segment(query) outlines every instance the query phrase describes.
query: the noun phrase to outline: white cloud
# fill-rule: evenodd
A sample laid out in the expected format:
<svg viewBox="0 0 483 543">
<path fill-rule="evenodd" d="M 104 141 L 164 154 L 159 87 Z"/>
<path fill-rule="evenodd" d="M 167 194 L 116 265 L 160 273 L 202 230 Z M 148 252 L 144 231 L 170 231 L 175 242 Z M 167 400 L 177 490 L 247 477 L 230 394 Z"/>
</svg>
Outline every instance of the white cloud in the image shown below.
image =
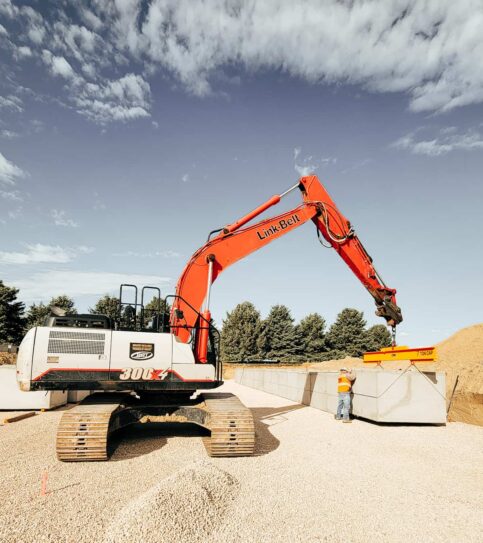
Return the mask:
<svg viewBox="0 0 483 543">
<path fill-rule="evenodd" d="M 75 77 L 75 73 L 70 64 L 66 61 L 64 57 L 53 56 L 52 61 L 51 68 L 54 75 L 59 75 L 67 79 L 71 79 Z"/>
<path fill-rule="evenodd" d="M 28 31 L 28 36 L 32 42 L 36 45 L 40 45 L 42 42 L 45 35 L 45 31 L 41 26 L 33 25 Z"/>
<path fill-rule="evenodd" d="M 182 175 L 181 180 L 181 181 L 185 183 L 188 182 L 190 178 L 188 173 L 186 173 Z"/>
<path fill-rule="evenodd" d="M 119 253 L 113 253 L 112 257 L 113 256 L 118 257 L 124 257 L 147 258 L 153 258 L 157 257 L 166 258 L 177 258 L 181 256 L 180 253 L 170 250 L 160 251 L 142 253 L 133 251 L 127 251 Z"/>
<path fill-rule="evenodd" d="M 59 246 L 45 245 L 39 243 L 31 245 L 26 243 L 26 251 L 22 252 L 10 252 L 0 251 L 0 264 L 19 264 L 42 263 L 66 263 L 70 262 L 80 254 L 86 254 L 92 252 L 92 248 L 82 246 L 71 248 L 63 248 Z"/>
<path fill-rule="evenodd" d="M 33 54 L 31 48 L 27 46 L 20 46 L 15 49 L 15 56 L 19 59 L 28 58 L 32 56 Z"/>
<path fill-rule="evenodd" d="M 116 80 L 108 80 L 102 83 L 89 83 L 84 81 L 74 92 L 73 101 L 79 113 L 96 122 L 102 124 L 112 121 L 127 121 L 150 116 L 151 91 L 149 83 L 142 76 L 129 73 Z"/>
<path fill-rule="evenodd" d="M 417 138 L 417 133 L 421 134 L 421 129 L 410 133 L 400 138 L 392 144 L 392 147 L 407 150 L 414 154 L 425 155 L 433 157 L 443 155 L 456 150 L 468 151 L 480 149 L 483 149 L 483 134 L 476 130 L 469 130 L 465 133 L 461 134 L 455 133 L 455 127 L 448 127 L 440 130 L 437 136 L 430 139 L 425 139 Z"/>
<path fill-rule="evenodd" d="M 81 17 L 86 23 L 89 26 L 94 30 L 100 30 L 102 26 L 102 22 L 100 18 L 94 13 L 85 7 L 80 10 Z"/>
<path fill-rule="evenodd" d="M 23 170 L 11 162 L 0 152 L 0 184 L 2 183 L 6 185 L 14 185 L 17 179 L 25 177 L 28 175 Z"/>
<path fill-rule="evenodd" d="M 99 195 L 96 193 L 94 193 L 95 200 L 93 206 L 93 210 L 98 211 L 103 211 L 107 209 L 107 208 L 106 204 L 102 202 L 99 198 Z"/>
<path fill-rule="evenodd" d="M 54 224 L 58 226 L 75 227 L 73 228 L 80 226 L 75 221 L 71 219 L 66 216 L 66 212 L 63 210 L 52 209 L 50 214 L 54 221 Z"/>
<path fill-rule="evenodd" d="M 18 28 L 3 27 L 18 49 L 30 41 L 32 55 L 44 58 L 52 75 L 62 77 L 66 83 L 62 88 L 68 102 L 76 106 L 77 111 L 97 123 L 137 119 L 150 116 L 150 88 L 147 77 L 159 70 L 168 72 L 190 92 L 202 96 L 212 92 L 212 85 L 223 84 L 230 78 L 223 73 L 224 68 L 236 66 L 247 72 L 280 71 L 313 84 L 341 84 L 361 85 L 372 92 L 404 92 L 409 96 L 410 108 L 415 111 L 443 111 L 483 101 L 483 70 L 479 69 L 483 55 L 483 3 L 479 0 L 395 0 L 391 2 L 383 0 L 300 0 L 296 2 L 273 0 L 206 0 L 200 3 L 189 0 L 153 0 L 149 3 L 139 0 L 90 3 L 89 8 L 77 3 L 69 10 L 58 7 L 47 20 L 29 6 L 16 7 L 6 0 L 0 3 L 2 13 Z M 42 54 L 42 45 L 47 46 L 47 35 L 49 51 Z"/>
<path fill-rule="evenodd" d="M 45 48 L 42 52 L 42 59 L 54 76 L 59 76 L 65 79 L 69 88 L 69 94 L 68 99 L 79 113 L 99 124 L 103 124 L 113 121 L 127 121 L 150 116 L 151 91 L 149 83 L 140 75 L 128 73 L 118 79 L 110 79 L 98 77 L 96 82 L 89 81 L 82 75 L 76 72 L 64 56 L 57 56 Z M 88 77 L 96 79 L 96 70 L 93 64 L 85 61 L 85 51 L 76 47 L 81 35 L 84 49 L 91 50 L 94 46 L 95 38 L 87 29 L 71 25 L 68 29 L 76 28 L 80 34 L 77 34 L 77 40 L 71 36 L 70 51 L 81 64 L 81 70 Z"/>
<path fill-rule="evenodd" d="M 107 293 L 115 293 L 119 291 L 119 284 L 124 283 L 143 285 L 152 285 L 156 286 L 165 285 L 170 282 L 171 278 L 151 275 L 102 272 L 70 271 L 65 270 L 48 270 L 33 274 L 30 278 L 9 280 L 8 283 L 13 285 L 20 289 L 20 298 L 28 303 L 44 300 L 57 295 L 61 292 L 73 297 L 92 295 L 101 295 Z"/>
<path fill-rule="evenodd" d="M 4 138 L 5 139 L 14 139 L 20 136 L 19 135 L 17 132 L 16 132 L 5 129 L 4 129 L 0 131 L 0 137 Z"/>
<path fill-rule="evenodd" d="M 0 13 L 10 18 L 14 17 L 18 12 L 18 8 L 12 4 L 10 0 L 2 0 L 0 3 Z"/>
<path fill-rule="evenodd" d="M 20 192 L 15 190 L 10 191 L 6 191 L 0 190 L 0 198 L 13 202 L 18 202 L 23 201 L 23 198 Z"/>
<path fill-rule="evenodd" d="M 137 55 L 144 54 L 155 63 L 169 69 L 195 94 L 202 95 L 210 92 L 210 77 L 225 65 L 242 64 L 249 70 L 277 69 L 314 83 L 337 82 L 358 83 L 373 91 L 385 92 L 404 91 L 411 95 L 411 108 L 415 110 L 450 109 L 457 106 L 483 101 L 483 71 L 478 69 L 483 53 L 482 31 L 483 25 L 483 5 L 480 0 L 425 2 L 415 0 L 347 2 L 328 0 L 322 6 L 319 0 L 302 0 L 296 3 L 271 0 L 232 3 L 215 0 L 197 3 L 187 0 L 153 0 L 142 20 L 140 3 L 118 7 L 114 14 L 118 45 Z"/>
<path fill-rule="evenodd" d="M 18 207 L 14 209 L 10 209 L 7 214 L 8 218 L 14 220 L 18 218 L 22 215 L 23 211 L 23 210 L 22 206 L 18 206 Z"/>
<path fill-rule="evenodd" d="M 18 112 L 23 112 L 22 101 L 20 98 L 13 95 L 9 95 L 7 96 L 0 96 L 0 108 L 4 108 L 12 110 Z"/>
<path fill-rule="evenodd" d="M 337 163 L 337 158 L 333 157 L 324 157 L 316 158 L 310 155 L 303 158 L 301 156 L 302 149 L 299 146 L 294 149 L 294 168 L 297 173 L 302 177 L 316 172 L 320 167 L 324 167 L 333 164 Z"/>
</svg>

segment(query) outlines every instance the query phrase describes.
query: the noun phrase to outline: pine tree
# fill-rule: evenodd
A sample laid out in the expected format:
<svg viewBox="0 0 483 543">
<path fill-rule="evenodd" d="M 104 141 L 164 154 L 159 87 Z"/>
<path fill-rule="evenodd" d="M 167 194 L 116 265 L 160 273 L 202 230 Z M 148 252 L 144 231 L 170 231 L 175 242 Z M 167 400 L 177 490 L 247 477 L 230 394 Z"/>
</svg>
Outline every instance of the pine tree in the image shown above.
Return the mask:
<svg viewBox="0 0 483 543">
<path fill-rule="evenodd" d="M 316 313 L 307 315 L 296 327 L 296 330 L 302 345 L 302 355 L 305 361 L 316 361 L 322 359 L 322 354 L 327 351 L 327 347 L 325 335 L 325 329 L 326 323 L 324 318 Z"/>
<path fill-rule="evenodd" d="M 152 317 L 154 313 L 158 312 L 158 299 L 153 297 L 150 302 L 146 304 L 144 308 L 145 312 L 145 317 Z M 161 298 L 159 301 L 160 314 L 165 313 L 169 314 L 171 310 L 171 306 L 165 299 Z"/>
<path fill-rule="evenodd" d="M 17 345 L 21 342 L 24 332 L 25 321 L 24 316 L 25 304 L 17 300 L 18 289 L 4 285 L 3 281 L 0 280 L 0 342 L 11 343 Z"/>
<path fill-rule="evenodd" d="M 98 314 L 105 315 L 110 318 L 114 320 L 118 319 L 119 307 L 119 298 L 113 296 L 105 295 L 98 300 L 93 308 L 89 308 L 89 313 L 94 314 Z"/>
<path fill-rule="evenodd" d="M 160 326 L 166 325 L 167 327 L 169 324 L 169 319 L 171 310 L 171 306 L 165 299 L 161 298 L 158 305 L 158 299 L 155 297 L 148 302 L 144 307 L 144 326 L 148 326 L 148 325 L 152 318 L 158 315 L 158 311 L 159 309 Z"/>
<path fill-rule="evenodd" d="M 64 310 L 66 315 L 75 315 L 78 313 L 75 307 L 75 302 L 71 298 L 66 295 L 60 295 L 51 299 L 48 305 L 49 308 L 55 306 L 60 308 Z"/>
<path fill-rule="evenodd" d="M 369 328 L 366 333 L 367 337 L 367 349 L 371 351 L 378 351 L 384 347 L 390 347 L 392 343 L 391 335 L 388 330 L 386 326 L 382 324 L 378 324 Z"/>
<path fill-rule="evenodd" d="M 60 295 L 62 296 L 53 297 L 47 305 L 42 302 L 35 304 L 35 303 L 30 306 L 27 313 L 27 323 L 26 328 L 29 329 L 35 326 L 43 326 L 45 319 L 51 314 L 50 308 L 54 306 L 59 307 L 65 311 L 66 315 L 73 315 L 77 314 L 74 301 L 69 297 L 65 295 Z"/>
<path fill-rule="evenodd" d="M 303 348 L 302 344 L 294 324 L 294 320 L 291 315 L 289 309 L 283 305 L 276 305 L 272 307 L 268 316 L 262 323 L 257 341 L 260 356 L 264 358 L 293 362 L 297 360 Z"/>
<path fill-rule="evenodd" d="M 254 359 L 257 355 L 257 335 L 260 328 L 261 321 L 259 312 L 251 302 L 243 302 L 235 307 L 233 311 L 227 313 L 226 319 L 223 320 L 223 325 L 221 335 L 221 359 L 226 362 L 233 362 Z"/>
<path fill-rule="evenodd" d="M 331 358 L 337 357 L 352 356 L 357 357 L 367 350 L 367 334 L 365 329 L 366 323 L 363 317 L 363 313 L 351 308 L 346 308 L 339 313 L 336 320 L 331 326 L 327 335 L 327 341 L 331 351 L 327 356 Z"/>
</svg>

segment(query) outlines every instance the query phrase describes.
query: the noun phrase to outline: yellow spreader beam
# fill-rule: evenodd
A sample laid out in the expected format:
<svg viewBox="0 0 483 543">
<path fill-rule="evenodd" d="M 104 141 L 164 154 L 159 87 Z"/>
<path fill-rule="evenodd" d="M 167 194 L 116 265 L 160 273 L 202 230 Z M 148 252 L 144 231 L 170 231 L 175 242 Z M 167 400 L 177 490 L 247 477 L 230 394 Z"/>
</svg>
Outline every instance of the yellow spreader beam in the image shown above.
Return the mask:
<svg viewBox="0 0 483 543">
<path fill-rule="evenodd" d="M 434 362 L 437 358 L 437 352 L 435 347 L 410 348 L 407 346 L 397 346 L 395 347 L 382 348 L 379 352 L 367 352 L 363 354 L 363 359 L 364 363 L 380 363 L 386 361 L 397 361 L 408 360 L 412 363 L 417 362 Z"/>
</svg>

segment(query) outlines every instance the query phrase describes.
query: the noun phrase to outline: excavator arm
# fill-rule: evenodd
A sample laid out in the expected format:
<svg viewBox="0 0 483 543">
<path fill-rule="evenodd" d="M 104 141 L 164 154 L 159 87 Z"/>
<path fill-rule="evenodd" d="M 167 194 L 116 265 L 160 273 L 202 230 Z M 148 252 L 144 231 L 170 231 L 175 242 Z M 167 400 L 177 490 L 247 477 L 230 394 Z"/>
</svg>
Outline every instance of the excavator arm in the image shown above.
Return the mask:
<svg viewBox="0 0 483 543">
<path fill-rule="evenodd" d="M 281 195 L 275 195 L 266 202 L 237 221 L 213 233 L 218 233 L 202 247 L 195 252 L 186 266 L 177 283 L 176 294 L 171 313 L 171 329 L 181 342 L 187 342 L 192 338 L 192 331 L 196 329 L 195 348 L 197 359 L 201 362 L 206 362 L 207 358 L 208 324 L 210 320 L 209 303 L 211 285 L 228 266 L 311 220 L 315 223 L 318 235 L 323 237 L 328 244 L 333 247 L 374 298 L 377 306 L 376 314 L 386 319 L 387 324 L 394 327 L 402 321 L 401 312 L 396 302 L 396 290 L 387 287 L 377 273 L 367 252 L 358 238 L 349 222 L 342 214 L 316 176 L 307 176 L 300 179 L 298 183 Z M 277 203 L 288 193 L 297 188 L 302 192 L 303 203 L 295 209 L 246 227 L 242 227 L 256 217 Z M 205 310 L 201 314 L 201 323 L 199 313 L 204 301 Z"/>
<path fill-rule="evenodd" d="M 355 233 L 350 223 L 338 209 L 336 205 L 316 176 L 300 178 L 300 189 L 303 195 L 303 199 L 306 204 L 316 202 L 319 212 L 313 219 L 318 231 L 324 238 L 337 252 L 373 297 L 377 307 L 376 315 L 385 318 L 388 325 L 394 327 L 402 321 L 401 311 L 396 302 L 396 290 L 387 287 L 375 268 L 372 259 Z"/>
</svg>

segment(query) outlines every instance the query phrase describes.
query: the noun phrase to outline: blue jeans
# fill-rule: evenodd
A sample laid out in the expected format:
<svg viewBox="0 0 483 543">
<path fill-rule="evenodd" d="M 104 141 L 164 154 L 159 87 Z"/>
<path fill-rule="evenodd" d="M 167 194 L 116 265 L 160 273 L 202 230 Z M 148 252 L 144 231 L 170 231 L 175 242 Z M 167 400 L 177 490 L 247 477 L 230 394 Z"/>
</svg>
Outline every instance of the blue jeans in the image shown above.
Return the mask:
<svg viewBox="0 0 483 543">
<path fill-rule="evenodd" d="M 338 394 L 338 402 L 337 413 L 336 418 L 342 418 L 345 420 L 349 420 L 349 414 L 351 403 L 351 396 L 350 392 L 343 392 Z"/>
</svg>

